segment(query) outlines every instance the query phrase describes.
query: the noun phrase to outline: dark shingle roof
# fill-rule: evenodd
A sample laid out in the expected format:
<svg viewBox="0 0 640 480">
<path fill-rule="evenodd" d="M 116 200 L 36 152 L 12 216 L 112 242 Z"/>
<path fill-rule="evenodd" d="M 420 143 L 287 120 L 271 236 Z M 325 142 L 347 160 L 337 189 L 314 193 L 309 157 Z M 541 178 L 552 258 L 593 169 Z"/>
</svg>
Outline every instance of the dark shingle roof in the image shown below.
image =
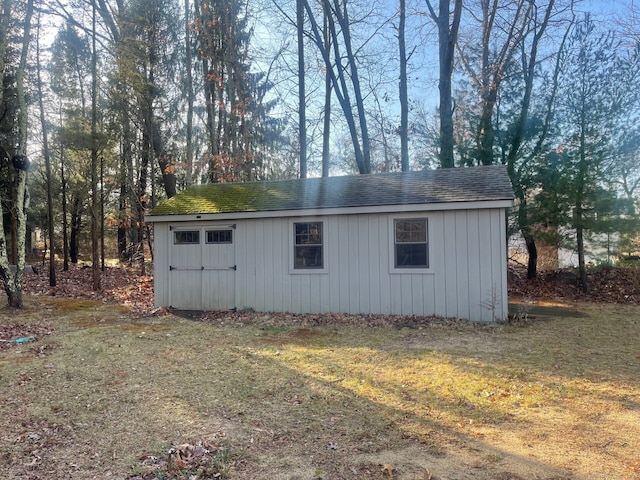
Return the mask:
<svg viewBox="0 0 640 480">
<path fill-rule="evenodd" d="M 161 204 L 151 212 L 150 216 L 293 210 L 359 207 L 390 205 L 402 205 L 507 200 L 513 200 L 512 188 L 505 166 L 487 166 L 481 167 L 431 170 L 397 173 L 255 182 L 194 185 Z"/>
</svg>

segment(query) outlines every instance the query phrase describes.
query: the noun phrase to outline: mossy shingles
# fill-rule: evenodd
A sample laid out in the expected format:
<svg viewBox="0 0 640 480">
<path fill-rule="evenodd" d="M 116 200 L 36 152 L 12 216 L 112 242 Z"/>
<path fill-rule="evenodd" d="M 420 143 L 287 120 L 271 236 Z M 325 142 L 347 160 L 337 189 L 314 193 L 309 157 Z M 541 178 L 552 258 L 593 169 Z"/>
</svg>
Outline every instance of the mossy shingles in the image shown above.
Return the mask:
<svg viewBox="0 0 640 480">
<path fill-rule="evenodd" d="M 152 211 L 152 215 L 197 214 L 275 210 L 287 208 L 294 208 L 299 192 L 296 191 L 294 184 L 285 182 L 256 182 L 252 183 L 220 184 L 197 185 L 185 190 L 178 195 L 166 201 Z"/>
<path fill-rule="evenodd" d="M 151 212 L 151 216 L 165 215 L 204 214 L 292 210 L 326 208 L 343 208 L 367 206 L 420 204 L 452 202 L 470 202 L 514 199 L 510 182 L 505 168 L 500 166 L 477 168 L 440 170 L 383 174 L 254 182 L 198 185 L 190 187 L 157 207 Z"/>
</svg>

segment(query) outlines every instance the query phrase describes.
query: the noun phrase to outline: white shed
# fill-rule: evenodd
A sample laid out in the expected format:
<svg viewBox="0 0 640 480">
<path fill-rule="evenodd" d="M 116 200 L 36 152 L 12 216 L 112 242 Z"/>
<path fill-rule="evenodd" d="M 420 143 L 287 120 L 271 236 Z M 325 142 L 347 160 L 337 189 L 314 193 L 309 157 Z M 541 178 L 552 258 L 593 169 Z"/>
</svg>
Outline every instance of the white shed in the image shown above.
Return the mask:
<svg viewBox="0 0 640 480">
<path fill-rule="evenodd" d="M 507 317 L 507 258 L 505 209 L 513 205 L 512 187 L 506 170 L 502 165 L 414 172 L 192 186 L 158 206 L 146 218 L 154 224 L 155 306 L 169 306 L 179 309 L 202 310 L 245 309 L 299 313 L 391 314 L 454 317 L 480 321 L 496 321 Z"/>
</svg>

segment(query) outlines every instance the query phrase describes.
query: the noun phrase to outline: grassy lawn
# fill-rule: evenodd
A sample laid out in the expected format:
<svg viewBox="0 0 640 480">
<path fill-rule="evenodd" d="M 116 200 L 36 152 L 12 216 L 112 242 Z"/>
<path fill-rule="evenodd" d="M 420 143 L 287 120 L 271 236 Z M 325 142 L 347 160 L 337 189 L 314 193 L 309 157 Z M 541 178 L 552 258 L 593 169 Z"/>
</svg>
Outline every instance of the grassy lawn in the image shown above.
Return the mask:
<svg viewBox="0 0 640 480">
<path fill-rule="evenodd" d="M 0 344 L 0 470 L 3 479 L 125 479 L 129 478 L 362 479 L 379 478 L 412 479 L 640 479 L 640 307 L 572 305 L 582 316 L 538 316 L 516 324 L 489 326 L 450 321 L 420 321 L 413 327 L 392 325 L 399 320 L 363 319 L 333 316 L 319 327 L 301 317 L 252 313 L 205 320 L 173 315 L 132 320 L 125 309 L 91 301 L 29 296 L 22 312 L 0 309 L 0 325 L 19 325 L 10 331 L 35 336 L 34 342 Z M 193 460 L 204 451 L 209 462 Z"/>
</svg>

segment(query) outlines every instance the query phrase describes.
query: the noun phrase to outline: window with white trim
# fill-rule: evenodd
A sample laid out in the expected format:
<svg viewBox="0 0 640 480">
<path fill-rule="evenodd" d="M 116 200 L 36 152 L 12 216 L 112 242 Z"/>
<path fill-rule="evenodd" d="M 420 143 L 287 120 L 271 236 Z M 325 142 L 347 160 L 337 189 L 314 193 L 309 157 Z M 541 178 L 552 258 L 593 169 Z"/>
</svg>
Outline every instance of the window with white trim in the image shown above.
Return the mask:
<svg viewBox="0 0 640 480">
<path fill-rule="evenodd" d="M 178 230 L 174 232 L 174 245 L 196 245 L 200 243 L 200 230 Z"/>
<path fill-rule="evenodd" d="M 428 239 L 428 227 L 426 218 L 403 218 L 401 219 L 394 219 L 394 253 L 395 257 L 394 264 L 395 268 L 429 268 Z"/>
<path fill-rule="evenodd" d="M 294 244 L 294 269 L 298 270 L 305 269 L 324 269 L 324 250 L 323 227 L 323 222 L 319 221 L 312 221 L 310 222 L 296 222 L 293 224 Z"/>
</svg>

